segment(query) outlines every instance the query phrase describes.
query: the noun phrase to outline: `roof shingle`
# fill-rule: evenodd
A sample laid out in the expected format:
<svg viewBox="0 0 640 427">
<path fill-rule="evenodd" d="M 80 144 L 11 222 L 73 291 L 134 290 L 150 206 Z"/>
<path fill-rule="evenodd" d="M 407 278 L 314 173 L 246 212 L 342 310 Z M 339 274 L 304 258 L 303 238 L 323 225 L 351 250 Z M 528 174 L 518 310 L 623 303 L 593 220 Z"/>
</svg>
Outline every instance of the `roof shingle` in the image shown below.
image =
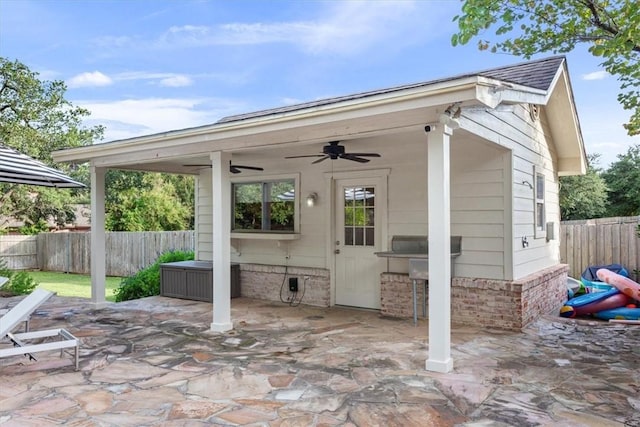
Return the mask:
<svg viewBox="0 0 640 427">
<path fill-rule="evenodd" d="M 418 88 L 444 82 L 457 80 L 475 76 L 481 76 L 542 90 L 548 90 L 559 68 L 565 61 L 565 56 L 555 56 L 537 60 L 475 72 L 467 73 L 451 77 L 375 90 L 348 95 L 324 99 L 242 114 L 225 117 L 219 120 L 217 124 L 234 122 L 312 108 L 375 96 L 405 90 Z"/>
</svg>

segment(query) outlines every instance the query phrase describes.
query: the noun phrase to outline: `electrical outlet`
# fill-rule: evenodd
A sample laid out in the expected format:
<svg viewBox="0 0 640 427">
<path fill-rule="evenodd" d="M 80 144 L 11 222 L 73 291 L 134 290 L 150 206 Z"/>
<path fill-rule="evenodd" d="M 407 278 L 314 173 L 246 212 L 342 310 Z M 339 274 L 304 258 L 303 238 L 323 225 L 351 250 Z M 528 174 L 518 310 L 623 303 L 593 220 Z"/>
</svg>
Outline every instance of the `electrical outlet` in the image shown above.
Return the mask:
<svg viewBox="0 0 640 427">
<path fill-rule="evenodd" d="M 296 277 L 293 277 L 289 278 L 289 291 L 294 293 L 297 292 L 298 292 L 298 278 Z"/>
</svg>

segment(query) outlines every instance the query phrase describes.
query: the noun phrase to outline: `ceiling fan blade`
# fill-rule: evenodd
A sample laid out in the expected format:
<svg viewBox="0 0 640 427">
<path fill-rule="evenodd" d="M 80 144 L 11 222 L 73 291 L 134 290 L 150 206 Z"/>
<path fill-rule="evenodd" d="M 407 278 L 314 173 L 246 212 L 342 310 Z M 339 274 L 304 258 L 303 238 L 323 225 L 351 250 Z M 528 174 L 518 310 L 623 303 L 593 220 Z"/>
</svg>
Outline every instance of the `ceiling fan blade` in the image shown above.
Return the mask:
<svg viewBox="0 0 640 427">
<path fill-rule="evenodd" d="M 283 157 L 286 159 L 305 158 L 314 157 L 321 157 L 326 156 L 323 154 L 316 154 L 312 155 L 307 155 L 291 156 Z"/>
<path fill-rule="evenodd" d="M 312 162 L 312 164 L 316 164 L 321 162 L 330 158 L 330 156 L 328 155 L 326 155 L 321 158 Z"/>
<path fill-rule="evenodd" d="M 265 170 L 261 167 L 259 167 L 240 165 L 231 165 L 232 168 L 241 169 L 253 170 L 257 171 L 261 171 Z"/>
<path fill-rule="evenodd" d="M 377 153 L 344 153 L 347 155 L 361 157 L 381 157 L 381 155 Z"/>
<path fill-rule="evenodd" d="M 348 160 L 354 161 L 362 163 L 366 163 L 370 161 L 369 159 L 358 157 L 356 155 L 349 153 L 341 156 L 341 158 Z"/>
</svg>

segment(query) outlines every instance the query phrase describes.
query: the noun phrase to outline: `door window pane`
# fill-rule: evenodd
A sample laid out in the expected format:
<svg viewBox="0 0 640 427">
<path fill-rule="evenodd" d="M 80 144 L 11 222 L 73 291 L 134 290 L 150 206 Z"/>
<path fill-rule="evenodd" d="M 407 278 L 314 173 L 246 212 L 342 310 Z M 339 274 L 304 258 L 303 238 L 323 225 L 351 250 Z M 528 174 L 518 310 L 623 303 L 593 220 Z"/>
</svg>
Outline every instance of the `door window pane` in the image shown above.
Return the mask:
<svg viewBox="0 0 640 427">
<path fill-rule="evenodd" d="M 345 187 L 344 192 L 344 213 L 345 235 L 345 245 L 354 246 L 374 246 L 375 226 L 375 187 Z"/>
</svg>

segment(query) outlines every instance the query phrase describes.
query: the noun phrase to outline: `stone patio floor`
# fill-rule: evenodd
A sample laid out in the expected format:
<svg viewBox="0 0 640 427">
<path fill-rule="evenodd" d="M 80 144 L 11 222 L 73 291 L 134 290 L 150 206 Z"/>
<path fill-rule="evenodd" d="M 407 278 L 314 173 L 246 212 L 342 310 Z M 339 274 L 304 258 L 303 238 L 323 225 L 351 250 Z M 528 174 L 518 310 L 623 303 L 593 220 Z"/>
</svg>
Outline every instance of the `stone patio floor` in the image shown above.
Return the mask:
<svg viewBox="0 0 640 427">
<path fill-rule="evenodd" d="M 212 304 L 160 297 L 152 297 L 96 309 L 83 299 L 53 297 L 33 315 L 31 330 L 64 327 L 81 339 L 80 370 L 75 372 L 71 357 L 54 351 L 37 353 L 37 363 L 22 357 L 0 359 L 0 424 L 4 426 L 209 426 L 214 425 L 289 426 L 640 426 L 640 326 L 544 317 L 521 333 L 466 327 L 452 328 L 454 371 L 448 375 L 425 371 L 428 324 L 424 319 L 415 328 L 411 319 L 390 319 L 372 311 L 338 308 L 295 307 L 246 298 L 232 299 L 234 330 L 220 335 L 209 331 Z M 0 298 L 0 308 L 16 305 L 18 298 Z"/>
</svg>

